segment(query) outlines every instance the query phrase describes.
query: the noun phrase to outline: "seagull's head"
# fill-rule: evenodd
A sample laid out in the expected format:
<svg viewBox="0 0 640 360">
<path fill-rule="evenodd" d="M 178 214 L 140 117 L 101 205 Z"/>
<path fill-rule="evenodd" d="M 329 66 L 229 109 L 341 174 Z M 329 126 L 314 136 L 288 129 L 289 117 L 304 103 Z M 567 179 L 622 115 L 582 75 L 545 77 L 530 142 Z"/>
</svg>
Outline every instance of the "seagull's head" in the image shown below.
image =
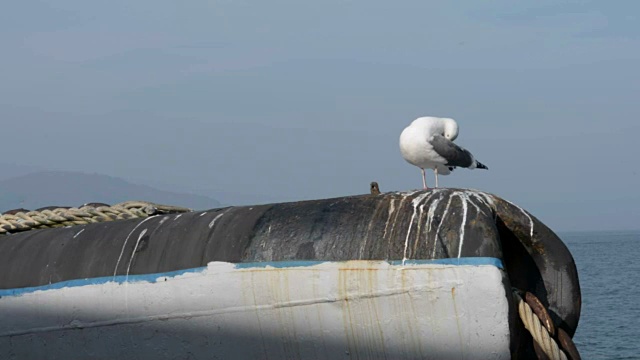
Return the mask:
<svg viewBox="0 0 640 360">
<path fill-rule="evenodd" d="M 443 125 L 444 132 L 443 136 L 449 140 L 452 141 L 456 139 L 458 135 L 458 126 L 455 120 L 448 118 L 444 118 L 443 121 Z"/>
</svg>

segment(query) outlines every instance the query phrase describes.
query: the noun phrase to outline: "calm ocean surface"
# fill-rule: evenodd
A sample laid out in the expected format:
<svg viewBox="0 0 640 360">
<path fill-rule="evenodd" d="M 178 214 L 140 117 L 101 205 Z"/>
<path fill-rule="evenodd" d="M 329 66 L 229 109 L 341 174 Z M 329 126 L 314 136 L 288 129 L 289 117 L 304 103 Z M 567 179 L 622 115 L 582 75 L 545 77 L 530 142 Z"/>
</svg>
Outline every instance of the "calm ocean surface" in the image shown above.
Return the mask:
<svg viewBox="0 0 640 360">
<path fill-rule="evenodd" d="M 582 293 L 582 310 L 577 332 L 574 339 L 583 359 L 640 359 L 640 261 L 640 231 L 622 231 L 618 232 L 557 232 L 568 247 L 576 261 Z"/>
</svg>

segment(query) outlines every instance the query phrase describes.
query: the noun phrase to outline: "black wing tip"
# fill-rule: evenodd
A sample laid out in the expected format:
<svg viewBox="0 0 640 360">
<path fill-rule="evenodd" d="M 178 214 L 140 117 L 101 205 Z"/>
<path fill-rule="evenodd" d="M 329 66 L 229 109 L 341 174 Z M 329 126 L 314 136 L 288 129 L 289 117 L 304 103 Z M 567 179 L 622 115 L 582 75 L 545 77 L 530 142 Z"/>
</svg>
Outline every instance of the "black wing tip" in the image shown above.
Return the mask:
<svg viewBox="0 0 640 360">
<path fill-rule="evenodd" d="M 481 169 L 487 169 L 488 171 L 488 167 L 487 166 L 483 164 L 478 161 L 476 161 L 477 165 L 476 163 L 476 168 Z"/>
</svg>

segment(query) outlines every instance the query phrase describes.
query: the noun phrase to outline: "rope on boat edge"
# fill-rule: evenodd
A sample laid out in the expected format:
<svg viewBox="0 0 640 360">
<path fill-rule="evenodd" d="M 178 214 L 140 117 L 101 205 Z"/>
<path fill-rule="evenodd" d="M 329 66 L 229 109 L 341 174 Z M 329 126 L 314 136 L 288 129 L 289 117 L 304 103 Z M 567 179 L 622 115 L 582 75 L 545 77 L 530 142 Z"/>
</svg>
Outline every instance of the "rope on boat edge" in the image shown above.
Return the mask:
<svg viewBox="0 0 640 360">
<path fill-rule="evenodd" d="M 18 211 L 14 213 L 6 213 L 0 216 L 0 235 L 8 234 L 36 229 L 63 227 L 118 220 L 137 218 L 142 218 L 159 214 L 178 213 L 191 212 L 191 209 L 181 207 L 155 204 L 150 202 L 138 201 L 129 201 L 110 206 L 103 204 L 100 206 L 93 206 L 98 204 L 89 204 L 76 208 L 46 208 L 34 211 Z"/>
<path fill-rule="evenodd" d="M 535 342 L 549 359 L 554 360 L 567 360 L 567 354 L 562 351 L 553 337 L 554 330 L 553 323 L 549 323 L 549 315 L 543 307 L 534 312 L 528 302 L 532 302 L 534 305 L 541 304 L 539 300 L 532 294 L 528 293 L 526 295 L 527 301 L 523 300 L 521 296 L 514 289 L 513 295 L 518 307 L 518 313 L 525 327 L 529 331 Z M 562 330 L 563 337 L 560 341 L 564 349 L 569 355 L 571 360 L 581 359 L 570 337 Z M 562 329 L 559 328 L 557 332 L 559 335 Z"/>
</svg>

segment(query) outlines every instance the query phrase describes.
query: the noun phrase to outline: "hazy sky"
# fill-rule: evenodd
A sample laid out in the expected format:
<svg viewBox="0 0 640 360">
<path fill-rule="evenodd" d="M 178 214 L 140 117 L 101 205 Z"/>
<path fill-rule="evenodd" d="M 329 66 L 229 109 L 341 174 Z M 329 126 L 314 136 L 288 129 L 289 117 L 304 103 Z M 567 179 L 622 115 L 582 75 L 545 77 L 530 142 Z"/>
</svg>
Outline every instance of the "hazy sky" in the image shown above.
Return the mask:
<svg viewBox="0 0 640 360">
<path fill-rule="evenodd" d="M 106 1 L 4 1 L 0 7 L 0 110 L 2 163 L 22 164 L 41 168 L 102 173 L 177 191 L 193 191 L 222 198 L 279 201 L 330 197 L 368 192 L 369 181 L 378 180 L 383 191 L 420 188 L 420 171 L 403 160 L 398 149 L 398 135 L 415 117 L 427 115 L 454 117 L 460 125 L 459 143 L 490 167 L 490 171 L 460 169 L 440 181 L 441 186 L 474 188 L 492 192 L 523 206 L 555 230 L 640 228 L 640 184 L 637 136 L 640 129 L 640 2 L 634 1 L 364 1 L 204 1 L 116 0 Z"/>
</svg>

